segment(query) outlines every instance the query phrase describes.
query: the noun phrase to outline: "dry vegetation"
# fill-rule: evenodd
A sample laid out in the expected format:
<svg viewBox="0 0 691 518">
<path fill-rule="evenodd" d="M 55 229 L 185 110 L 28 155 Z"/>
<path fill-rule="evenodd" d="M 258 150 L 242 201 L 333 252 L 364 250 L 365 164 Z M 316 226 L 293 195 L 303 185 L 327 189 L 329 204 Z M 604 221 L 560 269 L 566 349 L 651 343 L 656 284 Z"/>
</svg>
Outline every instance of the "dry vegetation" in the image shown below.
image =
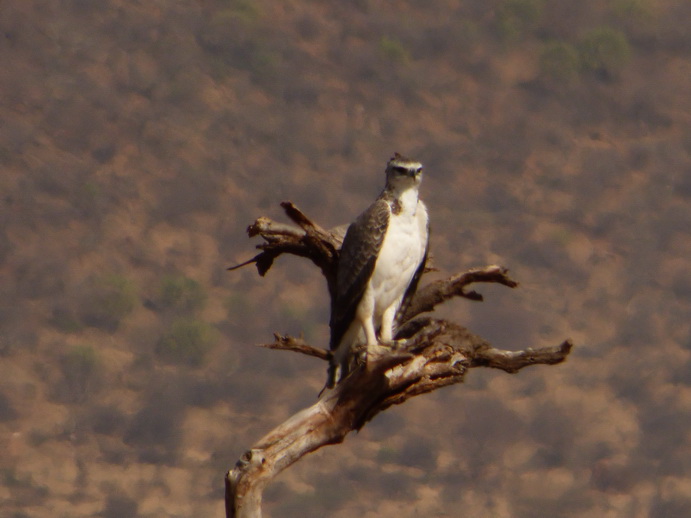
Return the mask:
<svg viewBox="0 0 691 518">
<path fill-rule="evenodd" d="M 516 349 L 571 336 L 579 346 L 565 365 L 511 376 L 474 371 L 465 385 L 420 398 L 382 415 L 342 446 L 321 451 L 283 475 L 266 496 L 269 516 L 405 517 L 458 515 L 512 517 L 679 517 L 691 515 L 691 264 L 691 32 L 691 3 L 671 0 L 556 1 L 524 0 L 323 3 L 311 1 L 236 0 L 178 1 L 5 0 L 0 6 L 0 485 L 0 509 L 8 518 L 222 516 L 224 472 L 253 440 L 313 400 L 324 380 L 323 363 L 252 347 L 280 331 L 326 343 L 326 289 L 314 270 L 289 258 L 262 280 L 250 271 L 224 272 L 252 254 L 243 229 L 260 214 L 279 217 L 278 201 L 290 199 L 327 227 L 347 222 L 371 200 L 383 181 L 383 164 L 394 150 L 417 158 L 427 166 L 423 194 L 432 212 L 434 263 L 444 274 L 494 262 L 510 267 L 520 290 L 486 290 L 486 303 L 457 302 L 444 310 L 500 348 Z"/>
</svg>

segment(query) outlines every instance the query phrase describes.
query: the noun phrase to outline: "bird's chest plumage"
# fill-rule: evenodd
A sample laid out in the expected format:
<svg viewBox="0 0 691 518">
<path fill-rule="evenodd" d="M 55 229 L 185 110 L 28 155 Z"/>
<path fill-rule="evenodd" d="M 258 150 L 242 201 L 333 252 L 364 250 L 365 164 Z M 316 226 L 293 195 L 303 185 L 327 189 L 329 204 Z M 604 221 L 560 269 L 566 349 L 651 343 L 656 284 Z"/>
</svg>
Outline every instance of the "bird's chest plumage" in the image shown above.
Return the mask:
<svg viewBox="0 0 691 518">
<path fill-rule="evenodd" d="M 374 297 L 375 309 L 375 314 L 381 314 L 385 309 L 401 299 L 412 279 L 424 254 L 425 247 L 421 234 L 420 224 L 414 208 L 410 210 L 404 210 L 397 214 L 392 211 L 379 255 L 370 282 L 370 288 Z"/>
</svg>

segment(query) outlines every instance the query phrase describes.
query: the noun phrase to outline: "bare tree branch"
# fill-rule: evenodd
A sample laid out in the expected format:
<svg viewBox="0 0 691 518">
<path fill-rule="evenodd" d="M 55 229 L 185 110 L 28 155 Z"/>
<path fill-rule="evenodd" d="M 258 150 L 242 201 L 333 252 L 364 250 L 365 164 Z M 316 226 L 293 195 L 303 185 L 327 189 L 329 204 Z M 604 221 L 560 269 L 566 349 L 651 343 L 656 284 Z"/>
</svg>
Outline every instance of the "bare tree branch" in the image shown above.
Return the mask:
<svg viewBox="0 0 691 518">
<path fill-rule="evenodd" d="M 309 259 L 323 271 L 331 295 L 335 279 L 338 256 L 343 237 L 343 226 L 327 231 L 312 221 L 291 202 L 281 203 L 288 216 L 300 227 L 275 222 L 267 217 L 259 217 L 247 230 L 249 237 L 260 236 L 265 242 L 256 246 L 263 251 L 250 259 L 227 269 L 234 270 L 250 264 L 256 264 L 259 274 L 264 277 L 277 257 L 283 254 L 291 254 Z M 475 291 L 467 291 L 466 286 L 475 283 L 497 283 L 513 288 L 519 284 L 508 276 L 508 270 L 496 265 L 492 265 L 482 268 L 478 268 L 440 280 L 431 283 L 419 290 L 403 315 L 399 315 L 399 322 L 403 323 L 423 312 L 432 311 L 437 305 L 454 297 L 460 297 L 482 302 L 483 296 Z"/>
<path fill-rule="evenodd" d="M 480 352 L 473 360 L 473 367 L 480 366 L 495 368 L 503 370 L 509 373 L 514 373 L 526 366 L 541 364 L 551 365 L 563 362 L 571 351 L 574 343 L 570 340 L 566 340 L 557 346 L 534 349 L 530 348 L 520 351 L 506 351 L 490 348 Z"/>
<path fill-rule="evenodd" d="M 476 301 L 483 301 L 482 295 L 474 291 L 466 291 L 466 287 L 471 284 L 480 282 L 487 283 L 498 283 L 514 289 L 519 284 L 508 276 L 508 270 L 499 266 L 493 265 L 483 268 L 476 268 L 463 273 L 454 275 L 446 279 L 433 282 L 425 286 L 418 291 L 403 315 L 399 316 L 399 320 L 402 324 L 421 313 L 433 311 L 436 306 L 454 297 L 461 297 Z"/>
<path fill-rule="evenodd" d="M 307 258 L 311 260 L 322 272 L 327 282 L 328 291 L 330 295 L 334 293 L 338 254 L 343 238 L 335 232 L 326 231 L 314 223 L 291 202 L 283 202 L 281 205 L 289 218 L 298 224 L 299 228 L 284 224 L 274 222 L 270 219 L 265 217 L 258 218 L 247 230 L 249 237 L 261 236 L 265 242 L 260 244 L 255 247 L 263 251 L 252 258 L 227 270 L 234 270 L 250 264 L 256 264 L 259 275 L 264 276 L 272 266 L 275 259 L 285 253 Z"/>
<path fill-rule="evenodd" d="M 498 368 L 512 373 L 530 365 L 559 363 L 565 360 L 571 349 L 570 341 L 559 346 L 514 352 L 494 349 L 487 342 L 460 326 L 439 319 L 425 319 L 415 336 L 406 342 L 402 349 L 405 354 L 386 354 L 376 355 L 313 405 L 299 412 L 270 432 L 247 451 L 226 477 L 227 516 L 237 518 L 260 518 L 261 492 L 277 474 L 307 454 L 327 445 L 341 443 L 350 432 L 358 430 L 379 413 L 394 405 L 403 403 L 412 397 L 463 381 L 469 369 L 480 367 Z M 290 350 L 301 351 L 291 346 Z"/>
<path fill-rule="evenodd" d="M 231 518 L 261 518 L 262 491 L 275 476 L 305 455 L 326 445 L 341 443 L 350 432 L 361 429 L 369 420 L 392 405 L 401 404 L 412 397 L 463 381 L 469 369 L 481 367 L 496 368 L 512 374 L 527 366 L 540 364 L 551 365 L 564 362 L 574 345 L 568 340 L 557 346 L 515 351 L 499 350 L 462 326 L 445 320 L 418 315 L 432 311 L 440 304 L 454 297 L 482 301 L 481 294 L 466 288 L 472 283 L 485 282 L 497 283 L 513 288 L 518 285 L 504 268 L 493 265 L 472 270 L 433 282 L 420 289 L 404 313 L 397 318 L 396 344 L 393 349 L 388 347 L 369 348 L 365 363 L 356 368 L 332 390 L 327 391 L 315 404 L 299 412 L 267 434 L 248 450 L 226 476 L 226 517 Z M 335 284 L 338 256 L 343 235 L 342 228 L 326 231 L 314 223 L 289 201 L 281 204 L 288 216 L 298 227 L 273 222 L 267 218 L 260 218 L 247 229 L 250 237 L 259 236 L 265 241 L 256 247 L 263 252 L 232 269 L 255 263 L 260 275 L 265 275 L 277 257 L 286 253 L 308 258 L 322 271 L 331 295 Z M 268 348 L 297 352 L 325 360 L 330 358 L 331 352 L 308 344 L 303 339 L 275 334 L 273 343 L 261 345 Z"/>
<path fill-rule="evenodd" d="M 259 346 L 276 350 L 283 350 L 297 352 L 324 360 L 328 361 L 331 355 L 330 351 L 312 346 L 308 344 L 301 338 L 297 338 L 286 335 L 281 335 L 277 333 L 274 333 L 275 340 L 273 343 L 263 344 Z"/>
</svg>

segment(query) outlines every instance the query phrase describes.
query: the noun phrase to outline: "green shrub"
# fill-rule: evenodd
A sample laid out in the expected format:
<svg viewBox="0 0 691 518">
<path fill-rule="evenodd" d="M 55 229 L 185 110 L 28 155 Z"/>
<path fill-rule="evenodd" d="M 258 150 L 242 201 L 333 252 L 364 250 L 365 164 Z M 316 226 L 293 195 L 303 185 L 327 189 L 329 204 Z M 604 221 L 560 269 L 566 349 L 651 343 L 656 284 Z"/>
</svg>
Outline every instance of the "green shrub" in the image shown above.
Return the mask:
<svg viewBox="0 0 691 518">
<path fill-rule="evenodd" d="M 86 182 L 78 186 L 72 198 L 72 204 L 79 212 L 80 216 L 86 220 L 91 221 L 98 222 L 106 212 L 106 195 L 100 185 L 94 182 Z"/>
<path fill-rule="evenodd" d="M 653 16 L 653 10 L 649 0 L 615 0 L 613 3 L 613 10 L 616 16 L 624 21 L 649 22 Z"/>
<path fill-rule="evenodd" d="M 397 460 L 400 454 L 399 450 L 393 447 L 385 445 L 382 445 L 377 453 L 377 461 L 381 463 L 395 463 Z"/>
<path fill-rule="evenodd" d="M 221 20 L 225 19 L 228 21 L 232 19 L 236 19 L 246 23 L 252 23 L 259 19 L 262 13 L 256 2 L 252 0 L 226 0 L 229 7 L 223 10 L 214 17 L 214 20 Z"/>
<path fill-rule="evenodd" d="M 90 425 L 90 429 L 99 434 L 113 436 L 120 435 L 127 419 L 124 413 L 114 406 L 108 405 L 99 405 L 90 409 L 87 415 L 87 418 Z"/>
<path fill-rule="evenodd" d="M 508 40 L 515 40 L 523 37 L 530 31 L 535 29 L 538 25 L 542 14 L 543 0 L 505 0 L 499 8 L 497 16 L 499 32 L 503 39 Z"/>
<path fill-rule="evenodd" d="M 198 41 L 205 50 L 219 56 L 223 62 L 232 57 L 238 52 L 246 50 L 247 39 L 256 28 L 256 23 L 261 14 L 254 2 L 246 0 L 227 2 L 233 6 L 216 11 L 207 19 L 206 23 L 200 26 L 198 34 Z"/>
<path fill-rule="evenodd" d="M 98 516 L 102 518 L 118 518 L 128 516 L 134 517 L 139 516 L 138 503 L 137 501 L 123 494 L 108 495 L 105 501 L 105 506 Z"/>
<path fill-rule="evenodd" d="M 404 64 L 410 62 L 410 54 L 409 52 L 398 39 L 384 36 L 380 39 L 379 46 L 381 52 L 391 61 Z"/>
<path fill-rule="evenodd" d="M 207 295 L 203 287 L 197 281 L 182 275 L 168 275 L 163 278 L 159 290 L 159 302 L 162 308 L 180 311 L 191 312 L 201 310 L 206 303 Z"/>
<path fill-rule="evenodd" d="M 174 321 L 167 332 L 160 338 L 156 346 L 156 353 L 164 360 L 173 363 L 194 366 L 200 366 L 206 354 L 216 343 L 219 337 L 218 332 L 212 325 L 198 320 L 187 318 L 182 318 Z"/>
<path fill-rule="evenodd" d="M 586 70 L 602 74 L 607 78 L 616 77 L 629 61 L 631 53 L 630 45 L 624 33 L 611 27 L 601 27 L 590 30 L 584 37 L 580 46 L 580 51 L 582 67 Z"/>
<path fill-rule="evenodd" d="M 92 346 L 84 345 L 79 345 L 71 348 L 61 359 L 61 367 L 64 380 L 64 391 L 63 395 L 68 402 L 81 402 L 87 399 L 90 394 L 97 388 L 99 361 L 96 350 Z"/>
<path fill-rule="evenodd" d="M 122 319 L 131 313 L 137 304 L 138 296 L 135 284 L 130 280 L 118 274 L 108 274 L 91 279 L 85 299 L 83 300 L 82 317 L 85 324 L 113 332 L 117 329 Z"/>
<path fill-rule="evenodd" d="M 62 306 L 54 308 L 50 320 L 49 318 L 49 323 L 57 329 L 65 333 L 77 333 L 83 329 L 83 325 L 70 309 Z"/>
<path fill-rule="evenodd" d="M 173 384 L 162 391 L 154 388 L 146 393 L 143 404 L 139 411 L 135 413 L 126 425 L 122 438 L 125 444 L 134 449 L 140 462 L 155 464 L 174 464 L 177 460 L 179 447 L 183 437 L 181 425 L 184 420 L 186 405 L 177 386 Z"/>
<path fill-rule="evenodd" d="M 580 61 L 579 54 L 575 47 L 569 43 L 558 41 L 553 41 L 546 44 L 543 48 L 540 57 L 539 65 L 540 69 L 540 77 L 544 80 L 551 82 L 562 84 L 568 84 L 574 81 L 578 77 L 580 66 Z"/>
<path fill-rule="evenodd" d="M 282 61 L 281 55 L 276 51 L 263 44 L 256 44 L 249 53 L 249 71 L 251 72 L 253 81 L 263 87 L 272 87 L 279 83 Z"/>
<path fill-rule="evenodd" d="M 16 419 L 19 415 L 8 397 L 4 393 L 0 393 L 0 423 L 10 421 Z"/>
<path fill-rule="evenodd" d="M 50 493 L 48 488 L 35 482 L 34 477 L 29 473 L 24 473 L 14 467 L 3 467 L 0 471 L 0 483 L 5 487 L 10 489 L 15 504 L 30 506 L 31 505 L 42 505 Z M 18 517 L 28 517 L 30 516 L 19 511 L 11 518 Z"/>
<path fill-rule="evenodd" d="M 0 231 L 0 265 L 5 262 L 5 260 L 9 257 L 11 252 L 13 248 L 10 240 L 7 235 L 7 231 L 4 229 Z M 0 191 L 2 188 L 0 185 Z"/>
<path fill-rule="evenodd" d="M 88 378 L 93 371 L 97 363 L 97 357 L 96 352 L 93 347 L 86 345 L 80 345 L 72 348 L 63 358 L 63 372 L 66 378 L 71 379 Z"/>
<path fill-rule="evenodd" d="M 224 299 L 223 304 L 230 319 L 235 318 L 237 314 L 240 314 L 247 309 L 250 303 L 245 292 L 238 291 L 234 291 Z"/>
</svg>

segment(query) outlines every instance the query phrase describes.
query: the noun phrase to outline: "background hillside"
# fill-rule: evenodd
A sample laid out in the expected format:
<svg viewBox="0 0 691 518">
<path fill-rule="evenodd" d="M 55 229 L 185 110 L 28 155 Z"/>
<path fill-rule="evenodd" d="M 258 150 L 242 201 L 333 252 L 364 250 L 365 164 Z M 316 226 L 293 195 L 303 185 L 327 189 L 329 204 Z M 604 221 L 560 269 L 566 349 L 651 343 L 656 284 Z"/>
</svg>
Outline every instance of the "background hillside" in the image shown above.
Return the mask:
<svg viewBox="0 0 691 518">
<path fill-rule="evenodd" d="M 317 452 L 281 476 L 265 495 L 267 516 L 408 517 L 412 516 L 670 518 L 691 516 L 691 3 L 674 0 L 476 0 L 323 2 L 287 0 L 148 0 L 4 0 L 0 5 L 0 447 L 0 506 L 5 517 L 222 517 L 223 474 L 252 442 L 297 410 L 313 402 L 326 377 L 323 362 L 256 348 L 276 331 L 303 335 L 315 346 L 328 342 L 327 292 L 317 270 L 294 258 L 282 258 L 263 280 L 251 269 L 224 271 L 255 253 L 243 230 L 260 214 L 281 219 L 279 202 L 289 199 L 326 228 L 348 222 L 379 193 L 386 161 L 395 150 L 425 163 L 423 194 L 433 221 L 432 250 L 439 277 L 492 262 L 509 267 L 520 288 L 481 287 L 487 302 L 454 301 L 439 311 L 506 350 L 553 344 L 570 336 L 578 346 L 566 364 L 526 370 L 517 375 L 472 370 L 467 382 L 387 411 L 341 446 Z"/>
</svg>

